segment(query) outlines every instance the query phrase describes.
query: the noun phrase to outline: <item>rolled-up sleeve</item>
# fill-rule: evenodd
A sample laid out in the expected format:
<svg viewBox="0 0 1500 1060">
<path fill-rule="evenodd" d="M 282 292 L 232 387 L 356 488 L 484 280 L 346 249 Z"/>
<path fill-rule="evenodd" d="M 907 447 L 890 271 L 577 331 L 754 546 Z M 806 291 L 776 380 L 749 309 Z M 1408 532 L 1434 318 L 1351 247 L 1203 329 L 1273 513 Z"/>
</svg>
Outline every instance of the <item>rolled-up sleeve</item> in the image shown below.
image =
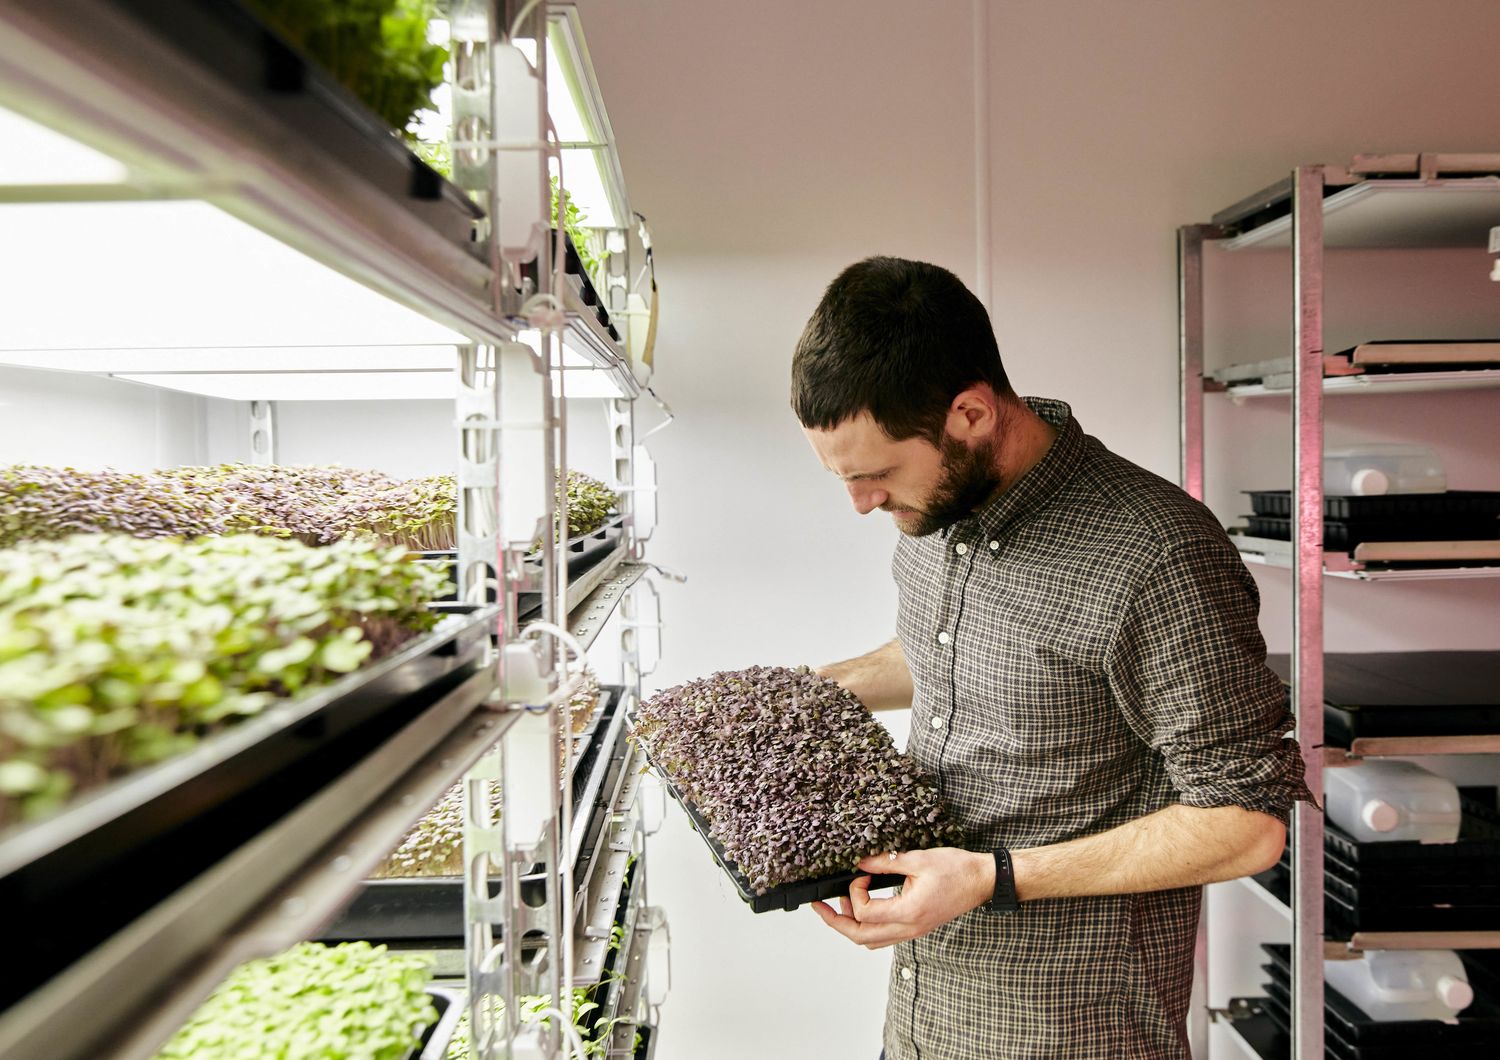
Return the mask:
<svg viewBox="0 0 1500 1060">
<path fill-rule="evenodd" d="M 1258 626 L 1259 590 L 1229 541 L 1206 537 L 1167 546 L 1126 609 L 1108 655 L 1108 678 L 1113 693 L 1135 734 L 1161 756 L 1182 804 L 1200 807 L 1238 806 L 1288 821 L 1293 803 L 1309 798 L 1299 746 L 1288 735 L 1294 726 L 1281 680 L 1265 666 L 1265 644 Z"/>
</svg>

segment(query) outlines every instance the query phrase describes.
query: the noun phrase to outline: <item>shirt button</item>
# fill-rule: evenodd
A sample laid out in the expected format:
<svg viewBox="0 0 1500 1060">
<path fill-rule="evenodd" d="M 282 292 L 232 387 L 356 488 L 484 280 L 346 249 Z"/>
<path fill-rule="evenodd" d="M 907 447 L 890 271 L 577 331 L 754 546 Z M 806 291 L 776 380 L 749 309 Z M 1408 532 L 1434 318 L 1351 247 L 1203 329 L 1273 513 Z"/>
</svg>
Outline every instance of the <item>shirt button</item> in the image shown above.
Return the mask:
<svg viewBox="0 0 1500 1060">
<path fill-rule="evenodd" d="M 914 974 L 912 968 L 905 966 L 900 969 L 900 975 L 903 980 L 911 980 Z"/>
<path fill-rule="evenodd" d="M 940 631 L 937 636 L 938 643 L 945 645 L 949 644 L 951 640 L 950 634 L 946 631 Z"/>
<path fill-rule="evenodd" d="M 964 543 L 960 542 L 955 545 L 955 551 L 958 555 L 962 556 L 966 554 L 968 550 L 968 546 Z"/>
<path fill-rule="evenodd" d="M 944 725 L 944 719 L 939 716 L 933 716 L 930 721 L 931 726 L 935 729 L 941 729 Z"/>
<path fill-rule="evenodd" d="M 997 540 L 991 540 L 989 543 L 989 549 L 992 551 L 998 551 L 1000 547 L 1000 542 Z"/>
</svg>

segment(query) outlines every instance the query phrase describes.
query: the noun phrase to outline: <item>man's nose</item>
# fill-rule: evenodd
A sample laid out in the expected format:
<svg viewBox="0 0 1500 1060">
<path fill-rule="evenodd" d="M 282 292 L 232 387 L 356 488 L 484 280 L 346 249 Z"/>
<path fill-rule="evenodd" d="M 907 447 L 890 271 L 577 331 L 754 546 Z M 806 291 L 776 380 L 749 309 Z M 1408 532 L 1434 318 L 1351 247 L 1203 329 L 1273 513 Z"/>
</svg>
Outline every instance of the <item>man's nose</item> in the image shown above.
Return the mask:
<svg viewBox="0 0 1500 1060">
<path fill-rule="evenodd" d="M 889 492 L 858 482 L 850 482 L 847 486 L 853 505 L 859 514 L 864 515 L 878 508 L 889 500 Z"/>
</svg>

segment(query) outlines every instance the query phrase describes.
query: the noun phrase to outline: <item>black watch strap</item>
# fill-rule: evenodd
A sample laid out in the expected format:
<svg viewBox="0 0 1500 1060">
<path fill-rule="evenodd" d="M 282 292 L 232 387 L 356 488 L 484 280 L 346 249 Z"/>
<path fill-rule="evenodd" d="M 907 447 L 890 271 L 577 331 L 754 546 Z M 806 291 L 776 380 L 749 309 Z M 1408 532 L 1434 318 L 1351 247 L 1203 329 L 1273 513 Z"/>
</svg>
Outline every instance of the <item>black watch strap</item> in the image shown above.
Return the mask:
<svg viewBox="0 0 1500 1060">
<path fill-rule="evenodd" d="M 995 879 L 993 895 L 986 907 L 995 913 L 1013 913 L 1020 908 L 1016 890 L 1013 867 L 1010 852 L 1002 846 L 992 851 L 995 864 Z"/>
</svg>

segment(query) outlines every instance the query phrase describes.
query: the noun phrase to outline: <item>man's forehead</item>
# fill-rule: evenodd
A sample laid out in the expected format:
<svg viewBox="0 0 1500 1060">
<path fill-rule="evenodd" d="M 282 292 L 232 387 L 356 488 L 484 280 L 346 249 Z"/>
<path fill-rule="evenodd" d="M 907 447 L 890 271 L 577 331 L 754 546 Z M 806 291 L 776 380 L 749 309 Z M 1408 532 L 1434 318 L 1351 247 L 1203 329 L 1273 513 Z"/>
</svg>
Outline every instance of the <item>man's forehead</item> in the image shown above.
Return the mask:
<svg viewBox="0 0 1500 1060">
<path fill-rule="evenodd" d="M 906 446 L 889 438 L 880 428 L 868 412 L 863 412 L 829 429 L 805 428 L 805 432 L 818 456 L 829 470 L 846 479 L 868 476 L 889 470 Z"/>
</svg>

